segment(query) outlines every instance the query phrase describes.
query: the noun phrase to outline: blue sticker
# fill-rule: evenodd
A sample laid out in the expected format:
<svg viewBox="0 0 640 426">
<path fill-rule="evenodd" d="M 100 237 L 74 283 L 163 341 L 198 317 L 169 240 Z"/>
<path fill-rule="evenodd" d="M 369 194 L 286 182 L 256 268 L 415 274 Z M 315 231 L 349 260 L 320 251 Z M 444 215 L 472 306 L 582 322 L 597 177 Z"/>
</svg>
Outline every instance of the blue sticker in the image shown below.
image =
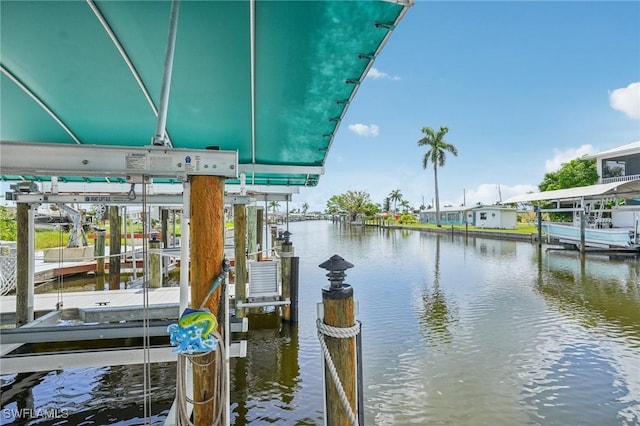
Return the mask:
<svg viewBox="0 0 640 426">
<path fill-rule="evenodd" d="M 186 164 L 190 164 L 191 162 L 191 158 L 190 156 L 186 156 L 185 161 Z"/>
</svg>

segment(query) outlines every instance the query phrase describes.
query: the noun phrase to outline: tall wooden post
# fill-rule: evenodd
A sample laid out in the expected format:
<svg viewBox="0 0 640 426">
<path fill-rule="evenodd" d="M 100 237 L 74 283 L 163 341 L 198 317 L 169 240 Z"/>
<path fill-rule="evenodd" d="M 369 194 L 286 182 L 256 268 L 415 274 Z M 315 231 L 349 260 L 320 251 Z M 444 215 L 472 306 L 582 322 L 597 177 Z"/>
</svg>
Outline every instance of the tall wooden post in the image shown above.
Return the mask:
<svg viewBox="0 0 640 426">
<path fill-rule="evenodd" d="M 257 260 L 257 208 L 254 204 L 247 207 L 247 230 L 248 250 L 249 254 L 248 258 L 252 260 Z"/>
<path fill-rule="evenodd" d="M 270 226 L 271 244 L 271 248 L 274 248 L 276 244 L 277 234 L 277 226 Z"/>
<path fill-rule="evenodd" d="M 335 255 L 319 266 L 328 270 L 330 285 L 322 289 L 324 324 L 339 328 L 351 328 L 355 323 L 353 289 L 350 285 L 342 283 L 345 277 L 344 270 L 354 266 L 339 256 Z M 356 338 L 340 338 L 325 336 L 326 345 L 336 369 L 346 396 L 352 411 L 356 413 L 357 395 Z M 331 377 L 329 370 L 325 365 L 326 401 L 325 413 L 327 426 L 350 426 L 351 422 L 347 413 L 341 403 L 338 391 Z"/>
<path fill-rule="evenodd" d="M 257 236 L 257 245 L 259 252 L 257 258 L 258 261 L 262 260 L 262 255 L 265 249 L 263 236 L 264 230 L 264 209 L 258 207 L 257 212 L 257 218 L 256 223 L 257 233 L 256 238 Z"/>
<path fill-rule="evenodd" d="M 96 266 L 96 286 L 97 290 L 104 290 L 105 276 L 105 243 L 106 231 L 100 228 L 96 230 L 95 250 Z"/>
<path fill-rule="evenodd" d="M 542 245 L 542 213 L 539 207 L 538 207 L 536 212 L 538 228 L 538 249 L 541 249 Z"/>
<path fill-rule="evenodd" d="M 191 181 L 191 225 L 190 229 L 191 277 L 191 299 L 192 307 L 199 308 L 205 299 L 215 279 L 221 273 L 224 254 L 224 178 L 212 176 L 192 176 Z M 223 395 L 214 395 L 214 387 L 216 380 L 225 380 L 224 376 L 215 378 L 215 363 L 210 362 L 216 354 L 212 353 L 207 357 L 203 357 L 198 361 L 205 366 L 193 365 L 194 387 L 193 397 L 196 402 L 209 400 L 214 397 L 214 401 L 219 401 L 223 404 L 227 404 Z M 221 330 L 225 329 L 222 324 L 227 321 L 221 299 L 222 289 L 220 285 L 206 301 L 206 307 L 217 316 Z M 211 404 L 195 404 L 193 413 L 195 425 L 209 425 L 213 423 L 214 412 L 220 408 Z"/>
<path fill-rule="evenodd" d="M 169 248 L 169 214 L 169 210 L 165 208 L 160 209 L 161 221 L 161 238 L 162 242 L 161 247 L 165 248 L 165 249 Z M 164 277 L 168 277 L 168 258 L 164 256 L 161 256 L 161 265 L 162 273 Z"/>
<path fill-rule="evenodd" d="M 282 299 L 291 301 L 292 292 L 291 289 L 291 260 L 294 255 L 294 249 L 292 244 L 289 239 L 291 234 L 289 231 L 285 231 L 280 254 L 282 289 Z M 291 305 L 282 305 L 282 318 L 286 321 L 291 321 Z"/>
<path fill-rule="evenodd" d="M 158 288 L 162 287 L 162 258 L 161 254 L 157 252 L 161 247 L 161 242 L 157 239 L 155 234 L 153 234 L 152 239 L 149 239 L 148 246 L 151 251 L 149 255 L 149 277 L 150 287 L 154 288 Z"/>
<path fill-rule="evenodd" d="M 109 206 L 110 242 L 109 274 L 109 290 L 120 289 L 121 273 L 121 223 L 118 206 Z M 135 270 L 135 253 L 133 257 L 134 268 Z"/>
<path fill-rule="evenodd" d="M 299 314 L 298 304 L 299 298 L 299 257 L 295 256 L 290 258 L 291 265 L 290 266 L 290 306 L 289 322 L 298 322 Z"/>
<path fill-rule="evenodd" d="M 581 255 L 585 255 L 585 232 L 586 226 L 585 221 L 586 219 L 584 210 L 580 210 L 580 251 Z"/>
<path fill-rule="evenodd" d="M 246 294 L 247 270 L 246 244 L 247 238 L 247 223 L 246 206 L 243 204 L 234 205 L 234 233 L 235 255 L 235 301 L 245 302 Z M 244 317 L 244 308 L 236 308 L 236 317 L 240 318 Z"/>
<path fill-rule="evenodd" d="M 29 264 L 30 260 L 29 245 L 29 204 L 23 203 L 17 203 L 16 219 L 17 227 L 16 263 L 17 267 L 16 274 L 16 327 L 19 327 L 29 322 L 33 313 L 29 314 L 29 308 L 28 304 L 29 298 Z"/>
</svg>

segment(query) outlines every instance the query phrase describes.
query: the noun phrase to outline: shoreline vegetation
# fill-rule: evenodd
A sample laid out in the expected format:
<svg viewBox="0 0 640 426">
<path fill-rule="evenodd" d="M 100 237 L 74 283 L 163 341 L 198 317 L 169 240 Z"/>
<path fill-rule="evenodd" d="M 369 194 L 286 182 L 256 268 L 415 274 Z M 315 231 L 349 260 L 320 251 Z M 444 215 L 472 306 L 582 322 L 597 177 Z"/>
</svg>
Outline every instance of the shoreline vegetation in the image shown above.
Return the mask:
<svg viewBox="0 0 640 426">
<path fill-rule="evenodd" d="M 365 226 L 375 226 L 387 229 L 403 229 L 453 235 L 466 235 L 476 237 L 481 237 L 510 240 L 514 240 L 536 242 L 538 233 L 537 228 L 534 224 L 526 223 L 518 223 L 516 229 L 493 229 L 462 225 L 443 225 L 439 227 L 435 224 L 425 224 L 421 223 L 403 224 L 395 222 L 388 222 L 380 223 L 376 221 L 366 221 Z"/>
<path fill-rule="evenodd" d="M 477 237 L 497 238 L 501 239 L 527 241 L 533 242 L 537 240 L 537 229 L 534 224 L 526 223 L 518 223 L 516 229 L 492 229 L 461 225 L 443 225 L 439 228 L 434 224 L 426 224 L 418 223 L 404 224 L 393 221 L 387 221 L 382 224 L 375 220 L 367 220 L 365 226 L 375 226 L 388 229 L 400 229 L 413 230 L 444 234 L 465 235 Z M 37 231 L 35 237 L 35 249 L 38 250 L 66 245 L 69 236 L 68 232 L 52 231 Z M 226 227 L 232 227 L 232 223 L 228 223 Z M 91 232 L 86 236 L 91 240 Z M 179 228 L 177 234 L 180 235 Z M 108 224 L 106 227 L 108 233 Z"/>
</svg>

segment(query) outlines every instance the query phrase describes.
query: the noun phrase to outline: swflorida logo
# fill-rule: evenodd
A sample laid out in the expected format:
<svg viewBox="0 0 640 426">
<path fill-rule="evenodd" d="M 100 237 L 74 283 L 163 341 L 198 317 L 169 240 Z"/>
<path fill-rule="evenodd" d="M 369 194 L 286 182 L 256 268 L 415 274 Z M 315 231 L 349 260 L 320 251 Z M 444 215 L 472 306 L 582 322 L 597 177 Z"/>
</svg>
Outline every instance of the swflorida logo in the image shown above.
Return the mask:
<svg viewBox="0 0 640 426">
<path fill-rule="evenodd" d="M 2 419 L 15 420 L 23 419 L 24 420 L 46 420 L 65 419 L 69 417 L 69 412 L 65 409 L 52 408 L 48 409 L 19 408 L 21 409 L 1 409 L 1 415 Z"/>
</svg>

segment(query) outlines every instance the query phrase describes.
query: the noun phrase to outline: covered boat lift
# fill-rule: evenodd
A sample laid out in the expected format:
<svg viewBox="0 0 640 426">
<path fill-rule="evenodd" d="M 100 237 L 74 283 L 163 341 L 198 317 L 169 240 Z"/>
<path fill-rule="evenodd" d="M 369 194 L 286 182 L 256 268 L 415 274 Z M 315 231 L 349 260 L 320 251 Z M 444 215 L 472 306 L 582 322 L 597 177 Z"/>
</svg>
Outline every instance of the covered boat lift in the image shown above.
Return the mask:
<svg viewBox="0 0 640 426">
<path fill-rule="evenodd" d="M 608 248 L 619 248 L 637 250 L 640 246 L 640 205 L 634 204 L 621 206 L 617 204 L 619 200 L 630 200 L 633 204 L 640 196 L 640 180 L 631 180 L 549 191 L 519 195 L 504 201 L 505 204 L 531 204 L 545 201 L 555 203 L 555 207 L 542 209 L 537 206 L 539 239 L 541 242 L 541 231 L 546 231 L 549 236 L 557 239 L 562 243 L 578 245 L 583 252 L 586 246 L 608 249 Z M 542 223 L 541 212 L 571 212 L 573 216 L 573 223 Z M 620 216 L 619 220 L 604 217 L 605 205 L 608 201 L 616 204 L 609 212 Z"/>
<path fill-rule="evenodd" d="M 145 203 L 148 186 L 159 184 L 175 185 L 182 197 L 183 219 L 182 260 L 191 259 L 190 300 L 195 307 L 204 301 L 219 316 L 226 314 L 219 288 L 210 300 L 207 294 L 213 277 L 221 273 L 223 254 L 223 211 L 225 194 L 242 196 L 253 188 L 293 188 L 315 186 L 323 173 L 326 159 L 346 110 L 381 49 L 410 6 L 413 0 L 381 1 L 312 1 L 290 2 L 268 1 L 122 1 L 29 1 L 1 2 L 0 10 L 0 180 L 49 183 L 109 183 L 137 186 Z M 17 313 L 23 323 L 33 321 L 33 284 L 29 262 L 18 264 Z M 34 218 L 28 202 L 18 202 L 18 249 L 21 260 L 33 257 L 33 232 L 24 225 Z M 211 395 L 211 369 L 205 368 L 194 372 L 194 396 L 202 401 Z M 214 410 L 198 407 L 193 414 L 197 424 L 210 424 Z M 190 284 L 187 272 L 181 274 L 181 284 Z M 154 360 L 145 352 L 144 363 Z M 12 342 L 19 341 L 19 336 L 12 334 Z M 222 400 L 228 406 L 228 395 Z"/>
</svg>

